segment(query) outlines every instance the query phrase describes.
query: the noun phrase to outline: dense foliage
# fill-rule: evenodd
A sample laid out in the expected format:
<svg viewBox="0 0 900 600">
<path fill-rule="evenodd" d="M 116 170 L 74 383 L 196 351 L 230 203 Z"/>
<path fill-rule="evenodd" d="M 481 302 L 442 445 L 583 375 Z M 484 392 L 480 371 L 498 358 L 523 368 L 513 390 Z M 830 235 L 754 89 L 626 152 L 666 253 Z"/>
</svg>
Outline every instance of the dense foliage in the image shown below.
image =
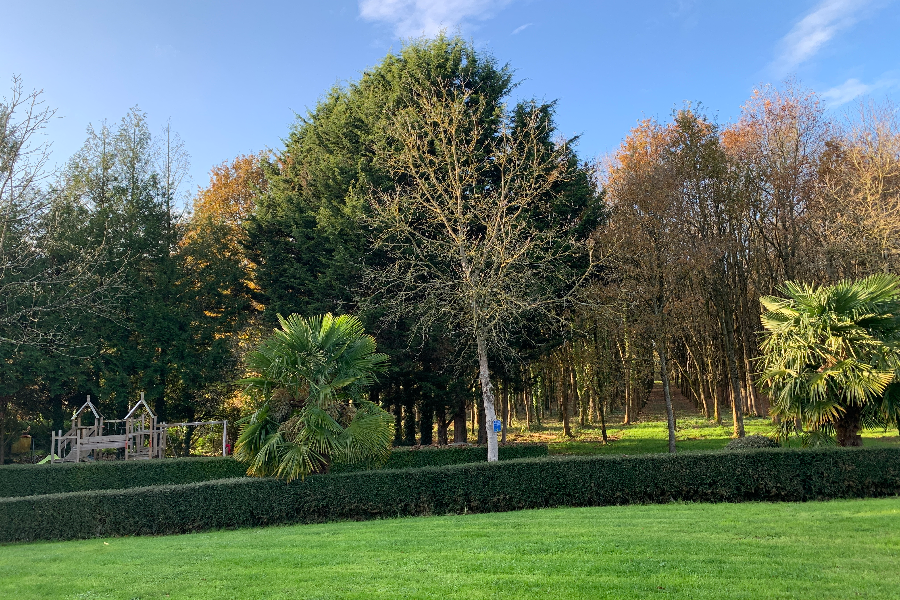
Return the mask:
<svg viewBox="0 0 900 600">
<path fill-rule="evenodd" d="M 71 492 L 182 484 L 245 476 L 247 466 L 229 457 L 192 457 L 162 461 L 99 461 L 91 463 L 70 463 L 51 465 L 5 465 L 0 470 L 0 498 L 66 493 Z M 408 448 L 396 448 L 380 468 L 387 469 L 416 468 L 480 462 L 487 460 L 484 448 L 474 447 Z M 500 447 L 500 460 L 543 457 L 548 455 L 547 444 L 517 444 Z M 374 464 L 334 464 L 330 472 L 338 473 L 375 468 Z"/>
<path fill-rule="evenodd" d="M 740 438 L 735 438 L 729 441 L 725 448 L 728 450 L 740 450 L 766 448 L 776 448 L 781 445 L 775 440 L 767 436 L 756 434 L 747 436 Z"/>
<path fill-rule="evenodd" d="M 248 368 L 258 375 L 242 380 L 250 389 L 262 394 L 264 401 L 243 427 L 235 449 L 235 458 L 248 464 L 248 474 L 256 476 L 276 476 L 288 481 L 314 473 L 327 472 L 332 463 L 382 462 L 389 457 L 393 423 L 391 416 L 375 404 L 362 397 L 375 375 L 386 367 L 387 356 L 376 352 L 375 339 L 366 334 L 358 318 L 348 315 L 334 317 L 330 314 L 306 319 L 296 314 L 285 318 L 278 315 L 282 327 L 247 357 Z"/>
<path fill-rule="evenodd" d="M 721 502 L 754 501 L 799 501 L 894 495 L 900 491 L 900 449 L 829 449 L 801 450 L 772 449 L 752 451 L 610 457 L 546 458 L 417 469 L 381 470 L 313 477 L 289 484 L 273 479 L 246 478 L 180 485 L 0 499 L 0 542 L 180 533 L 213 529 L 405 516 L 507 511 L 528 508 L 689 501 Z"/>
<path fill-rule="evenodd" d="M 215 165 L 208 185 L 189 202 L 179 184 L 187 163 L 183 146 L 169 127 L 152 136 L 146 115 L 135 106 L 117 123 L 89 127 L 85 146 L 52 178 L 45 172 L 40 145 L 27 143 L 53 113 L 0 105 L 0 161 L 12 167 L 0 173 L 0 292 L 0 463 L 20 433 L 34 433 L 38 450 L 48 450 L 49 431 L 66 428 L 66 416 L 90 394 L 107 418 L 121 417 L 143 391 L 162 422 L 246 418 L 259 408 L 236 382 L 249 375 L 247 358 L 282 315 L 356 314 L 389 359 L 389 367 L 368 389 L 368 401 L 393 415 L 393 445 L 491 441 L 488 420 L 497 417 L 501 443 L 512 421 L 527 430 L 557 418 L 568 436 L 577 425 L 604 424 L 611 413 L 634 423 L 656 381 L 663 381 L 673 451 L 676 426 L 671 398 L 679 392 L 711 421 L 730 415 L 735 437 L 742 437 L 744 414 L 767 415 L 776 399 L 760 386 L 763 297 L 776 295 L 787 280 L 816 288 L 881 273 L 900 274 L 900 124 L 895 107 L 863 103 L 843 121 L 826 112 L 816 95 L 793 81 L 756 90 L 734 123 L 718 123 L 697 105 L 686 105 L 669 119 L 640 121 L 611 156 L 591 165 L 580 161 L 575 139 L 563 139 L 554 125 L 555 103 L 517 97 L 514 70 L 458 36 L 410 41 L 348 84 L 328 89 L 313 110 L 298 118 L 278 148 Z M 784 412 L 783 429 L 810 438 L 838 433 L 801 401 L 804 413 Z M 206 443 L 188 426 L 169 444 L 173 454 L 188 455 Z M 862 425 L 898 426 L 896 410 L 861 416 Z M 870 388 L 873 405 L 893 406 L 894 384 Z M 40 101 L 14 81 L 14 98 Z"/>
<path fill-rule="evenodd" d="M 0 497 L 15 497 L 75 492 L 92 490 L 119 489 L 160 485 L 176 485 L 244 476 L 247 467 L 231 458 L 215 457 L 192 457 L 173 460 L 136 461 L 98 461 L 90 463 L 69 463 L 50 465 L 7 465 L 0 468 Z"/>
<path fill-rule="evenodd" d="M 390 456 L 380 468 L 387 469 L 394 469 L 417 468 L 481 462 L 486 460 L 485 448 L 476 446 L 460 446 L 456 447 L 428 447 L 416 448 L 402 447 L 393 449 Z M 500 460 L 544 457 L 548 455 L 548 448 L 546 444 L 518 444 L 502 445 L 498 448 Z M 367 464 L 346 464 L 337 466 L 331 471 L 338 473 L 368 469 L 375 465 Z"/>
</svg>

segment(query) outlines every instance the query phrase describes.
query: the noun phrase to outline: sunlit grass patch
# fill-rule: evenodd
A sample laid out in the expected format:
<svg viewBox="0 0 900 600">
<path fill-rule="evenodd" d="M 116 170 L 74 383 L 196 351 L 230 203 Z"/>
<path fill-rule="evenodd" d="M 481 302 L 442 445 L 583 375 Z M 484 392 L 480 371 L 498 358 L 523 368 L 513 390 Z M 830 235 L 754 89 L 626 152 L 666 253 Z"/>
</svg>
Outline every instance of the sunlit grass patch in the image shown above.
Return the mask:
<svg viewBox="0 0 900 600">
<path fill-rule="evenodd" d="M 512 441 L 541 441 L 549 444 L 550 454 L 636 454 L 668 451 L 668 434 L 667 423 L 663 420 L 639 422 L 627 425 L 616 422 L 607 425 L 608 442 L 604 445 L 599 425 L 573 426 L 573 437 L 569 438 L 563 435 L 562 425 L 556 422 L 546 423 L 534 431 L 519 429 L 509 434 L 508 439 Z M 724 448 L 733 437 L 733 428 L 730 420 L 718 424 L 698 416 L 676 418 L 676 447 L 678 451 L 718 450 Z M 864 447 L 888 447 L 900 445 L 900 439 L 896 431 L 877 429 L 863 432 Z M 766 417 L 744 417 L 745 435 L 774 435 L 775 427 L 771 419 Z M 788 441 L 786 445 L 799 447 L 800 443 L 796 438 Z"/>
<path fill-rule="evenodd" d="M 164 537 L 119 538 L 0 546 L 0 597 L 26 600 L 42 598 L 180 599 L 247 598 L 421 599 L 556 598 L 572 599 L 665 597 L 683 599 L 896 598 L 900 583 L 897 558 L 900 553 L 900 498 L 794 504 L 693 504 L 557 509 L 239 530 Z"/>
</svg>

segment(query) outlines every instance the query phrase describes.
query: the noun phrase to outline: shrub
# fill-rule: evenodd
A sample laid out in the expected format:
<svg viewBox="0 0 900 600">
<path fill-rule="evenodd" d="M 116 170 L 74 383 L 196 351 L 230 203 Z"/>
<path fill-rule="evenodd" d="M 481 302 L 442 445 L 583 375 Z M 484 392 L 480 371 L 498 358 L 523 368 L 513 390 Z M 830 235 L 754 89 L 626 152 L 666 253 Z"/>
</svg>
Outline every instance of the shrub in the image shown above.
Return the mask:
<svg viewBox="0 0 900 600">
<path fill-rule="evenodd" d="M 736 438 L 729 441 L 725 448 L 727 450 L 760 449 L 761 448 L 777 448 L 781 445 L 775 440 L 767 436 L 756 434 L 740 438 Z"/>
<path fill-rule="evenodd" d="M 391 469 L 414 468 L 483 462 L 487 461 L 487 448 L 482 446 L 424 447 L 403 447 L 393 449 L 389 459 L 382 468 Z M 524 458 L 534 458 L 547 456 L 549 452 L 547 444 L 511 444 L 499 446 L 499 460 L 508 460 Z M 335 464 L 332 469 L 332 473 L 340 473 L 366 470 L 371 467 L 367 465 L 357 465 Z"/>
<path fill-rule="evenodd" d="M 398 470 L 378 470 L 312 477 L 288 484 L 274 479 L 243 478 L 181 485 L 0 499 L 0 542 L 109 536 L 184 533 L 211 529 L 472 512 L 492 512 L 559 506 L 583 506 L 680 501 L 731 502 L 752 500 L 799 501 L 894 495 L 900 492 L 900 449 L 775 449 L 664 455 L 555 457 Z"/>
<path fill-rule="evenodd" d="M 11 465 L 0 467 L 0 498 L 107 489 L 119 489 L 171 484 L 182 484 L 238 477 L 245 475 L 246 467 L 231 458 L 215 457 L 189 458 L 142 461 L 105 461 L 35 465 Z"/>
<path fill-rule="evenodd" d="M 12 465 L 0 467 L 0 498 L 110 489 L 119 489 L 174 484 L 184 484 L 245 476 L 246 466 L 230 458 L 209 457 L 138 461 L 101 461 L 86 463 L 68 463 L 49 465 Z M 384 468 L 403 468 L 446 465 L 486 461 L 485 447 L 464 447 L 411 449 L 407 448 L 394 449 Z M 500 460 L 544 456 L 548 454 L 547 444 L 514 444 L 500 447 Z M 366 470 L 366 465 L 334 465 L 333 473 Z"/>
</svg>

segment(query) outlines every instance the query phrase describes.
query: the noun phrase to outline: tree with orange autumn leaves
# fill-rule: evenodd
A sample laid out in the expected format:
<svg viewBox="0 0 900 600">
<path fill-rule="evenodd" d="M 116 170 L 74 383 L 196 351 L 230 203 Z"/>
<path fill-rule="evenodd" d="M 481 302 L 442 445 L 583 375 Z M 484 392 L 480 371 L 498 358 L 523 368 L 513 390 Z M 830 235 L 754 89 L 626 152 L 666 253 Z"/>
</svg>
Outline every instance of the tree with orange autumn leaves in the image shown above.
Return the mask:
<svg viewBox="0 0 900 600">
<path fill-rule="evenodd" d="M 730 420 L 735 437 L 743 435 L 743 416 L 772 414 L 769 400 L 757 384 L 760 367 L 761 297 L 776 295 L 788 279 L 816 286 L 883 272 L 900 274 L 900 124 L 895 106 L 864 103 L 841 119 L 827 110 L 815 94 L 792 81 L 755 90 L 734 123 L 719 123 L 691 104 L 666 119 L 641 121 L 612 156 L 597 168 L 600 196 L 591 181 L 573 196 L 590 199 L 602 219 L 590 238 L 592 255 L 603 263 L 585 292 L 556 316 L 566 325 L 545 332 L 539 322 L 526 332 L 530 343 L 487 365 L 504 427 L 517 417 L 526 428 L 557 417 L 571 435 L 571 415 L 586 426 L 624 408 L 624 421 L 636 422 L 655 381 L 662 381 L 666 396 L 671 450 L 678 434 L 671 398 L 675 387 L 712 421 Z M 295 123 L 281 150 L 237 157 L 211 169 L 209 185 L 198 191 L 190 212 L 165 219 L 173 235 L 163 255 L 176 293 L 160 294 L 160 304 L 177 317 L 178 350 L 154 382 L 181 407 L 196 406 L 202 415 L 236 414 L 240 407 L 223 405 L 242 369 L 242 358 L 277 314 L 348 313 L 368 307 L 372 324 L 389 308 L 364 283 L 374 267 L 390 268 L 397 259 L 372 245 L 372 198 L 384 198 L 421 174 L 384 169 L 391 146 L 383 127 L 409 98 L 406 69 L 450 69 L 449 82 L 475 76 L 478 89 L 503 97 L 511 83 L 511 70 L 482 57 L 462 39 L 441 37 L 420 41 L 367 72 L 358 82 L 329 90 L 315 109 Z M 443 326 L 425 331 L 411 344 L 409 315 L 403 312 L 375 334 L 391 357 L 391 368 L 372 392 L 372 398 L 394 412 L 398 444 L 430 443 L 435 425 L 438 441 L 466 440 L 467 421 L 482 427 L 486 416 L 472 394 L 478 373 L 473 364 L 448 370 L 463 346 L 457 330 Z M 109 335 L 102 356 L 112 356 L 127 343 Z M 552 228 L 546 214 L 535 211 L 526 225 Z M 777 415 L 787 430 L 805 426 L 788 414 Z M 565 197 L 552 191 L 547 198 L 565 203 Z M 172 319 L 147 319 L 152 323 L 176 322 Z M 144 344 L 162 350 L 164 343 Z"/>
<path fill-rule="evenodd" d="M 227 382 L 243 374 L 242 367 L 243 356 L 255 347 L 261 336 L 257 316 L 262 308 L 254 299 L 253 266 L 245 253 L 246 235 L 245 223 L 256 207 L 256 198 L 266 190 L 266 182 L 260 163 L 265 153 L 239 156 L 212 168 L 208 187 L 199 189 L 193 203 L 191 214 L 185 225 L 179 248 L 187 290 L 186 301 L 193 316 L 193 328 L 207 332 L 202 337 L 216 343 L 226 342 L 231 346 L 230 360 L 223 361 L 221 383 L 206 391 L 226 400 L 222 409 L 238 414 L 242 400 L 235 387 Z"/>
<path fill-rule="evenodd" d="M 650 336 L 656 345 L 656 362 L 667 366 L 672 379 L 710 418 L 720 419 L 720 407 L 731 405 L 735 436 L 743 435 L 742 414 L 765 414 L 769 404 L 757 388 L 761 296 L 777 294 L 785 280 L 823 283 L 880 272 L 898 272 L 896 241 L 899 232 L 900 135 L 896 111 L 889 106 L 861 105 L 858 113 L 845 124 L 830 121 L 816 95 L 790 80 L 781 88 L 768 86 L 755 92 L 736 123 L 722 127 L 688 105 L 664 125 L 648 119 L 635 128 L 606 167 L 604 183 L 612 215 L 600 233 L 615 276 L 600 291 L 599 303 L 614 307 L 624 338 L 618 347 L 640 346 L 635 336 Z M 619 352 L 626 372 L 634 357 Z"/>
</svg>

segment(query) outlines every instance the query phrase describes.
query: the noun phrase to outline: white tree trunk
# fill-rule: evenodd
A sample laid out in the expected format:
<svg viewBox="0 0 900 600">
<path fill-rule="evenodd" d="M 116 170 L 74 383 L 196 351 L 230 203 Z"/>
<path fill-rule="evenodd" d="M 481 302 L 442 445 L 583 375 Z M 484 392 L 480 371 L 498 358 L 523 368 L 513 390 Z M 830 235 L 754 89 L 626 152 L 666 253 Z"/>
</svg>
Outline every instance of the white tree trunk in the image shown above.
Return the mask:
<svg viewBox="0 0 900 600">
<path fill-rule="evenodd" d="M 484 335 L 481 331 L 477 331 L 476 336 L 477 348 L 479 363 L 479 374 L 483 400 L 483 405 L 485 413 L 485 422 L 488 445 L 488 462 L 493 462 L 498 461 L 498 443 L 497 434 L 494 430 L 493 423 L 496 417 L 493 388 L 490 380 L 489 369 L 485 339 Z"/>
</svg>

